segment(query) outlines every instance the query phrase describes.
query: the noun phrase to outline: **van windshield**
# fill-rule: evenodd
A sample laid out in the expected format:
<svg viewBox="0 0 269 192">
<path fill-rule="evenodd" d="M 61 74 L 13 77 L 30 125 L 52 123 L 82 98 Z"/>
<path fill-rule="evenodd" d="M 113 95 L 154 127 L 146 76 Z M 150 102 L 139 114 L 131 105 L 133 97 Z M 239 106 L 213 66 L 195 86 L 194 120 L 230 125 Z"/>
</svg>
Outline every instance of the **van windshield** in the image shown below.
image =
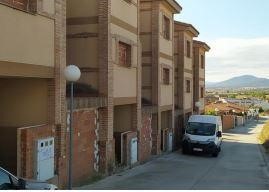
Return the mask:
<svg viewBox="0 0 269 192">
<path fill-rule="evenodd" d="M 216 126 L 216 124 L 205 123 L 195 122 L 189 122 L 186 130 L 186 133 L 193 135 L 207 136 L 211 136 L 215 134 Z"/>
</svg>

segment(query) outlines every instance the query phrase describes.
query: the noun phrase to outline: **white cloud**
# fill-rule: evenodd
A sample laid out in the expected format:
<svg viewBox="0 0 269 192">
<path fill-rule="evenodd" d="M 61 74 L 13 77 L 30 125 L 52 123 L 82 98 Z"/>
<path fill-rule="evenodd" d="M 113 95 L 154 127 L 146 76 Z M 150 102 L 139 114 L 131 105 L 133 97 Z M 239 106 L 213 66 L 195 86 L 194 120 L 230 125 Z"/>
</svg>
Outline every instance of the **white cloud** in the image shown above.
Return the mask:
<svg viewBox="0 0 269 192">
<path fill-rule="evenodd" d="M 207 56 L 206 81 L 210 81 L 215 82 L 224 80 L 233 77 L 246 74 L 269 78 L 269 37 L 264 38 L 246 39 L 226 38 L 218 39 L 214 41 L 208 42 L 211 48 L 211 49 Z"/>
</svg>

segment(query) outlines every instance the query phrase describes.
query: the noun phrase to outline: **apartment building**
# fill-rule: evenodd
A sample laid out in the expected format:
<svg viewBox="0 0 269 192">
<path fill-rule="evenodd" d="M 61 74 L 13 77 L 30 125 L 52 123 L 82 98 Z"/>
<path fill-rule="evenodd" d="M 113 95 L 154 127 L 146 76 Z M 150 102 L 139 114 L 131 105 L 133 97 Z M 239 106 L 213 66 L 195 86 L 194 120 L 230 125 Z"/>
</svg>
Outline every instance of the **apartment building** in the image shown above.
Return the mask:
<svg viewBox="0 0 269 192">
<path fill-rule="evenodd" d="M 31 179 L 49 180 L 63 188 L 67 181 L 68 169 L 70 118 L 69 104 L 70 88 L 63 75 L 66 65 L 74 64 L 78 66 L 82 73 L 80 80 L 75 85 L 75 92 L 73 132 L 74 142 L 72 176 L 74 184 L 78 184 L 96 175 L 103 174 L 113 174 L 118 167 L 132 166 L 148 160 L 151 155 L 172 150 L 174 144 L 180 143 L 181 129 L 190 114 L 195 110 L 194 102 L 200 100 L 203 104 L 205 52 L 210 50 L 205 43 L 192 40 L 200 34 L 192 25 L 173 21 L 174 14 L 180 13 L 182 7 L 174 0 L 26 0 L 0 0 L 0 91 L 0 161 L 2 166 L 16 175 Z"/>
<path fill-rule="evenodd" d="M 65 55 L 65 1 L 59 0 L 52 1 L 42 0 L 16 0 L 10 1 L 4 0 L 0 0 L 0 24 L 1 28 L 0 33 L 0 85 L 1 89 L 0 98 L 0 158 L 1 166 L 12 172 L 13 174 L 30 179 L 48 180 L 50 179 L 61 186 L 66 179 L 65 126 L 66 122 L 65 111 L 65 81 L 61 71 L 65 68 L 66 64 Z"/>
<path fill-rule="evenodd" d="M 182 135 L 182 131 L 188 118 L 193 112 L 193 87 L 194 83 L 193 79 L 194 75 L 193 66 L 193 61 L 194 57 L 193 52 L 193 38 L 198 36 L 199 34 L 198 30 L 190 24 L 176 21 L 174 23 L 175 27 L 174 28 L 174 54 L 175 76 L 174 74 L 175 81 L 174 85 L 175 107 L 175 141 L 174 143 L 176 148 L 180 146 L 181 139 Z"/>
<path fill-rule="evenodd" d="M 193 77 L 193 111 L 197 114 L 203 114 L 205 111 L 205 64 L 205 53 L 209 51 L 210 47 L 204 42 L 198 41 L 194 40 L 196 41 L 193 41 L 193 72 L 194 70 Z M 200 104 L 199 109 L 195 104 L 196 102 L 200 102 Z"/>
<path fill-rule="evenodd" d="M 173 134 L 174 122 L 174 81 L 173 77 L 174 73 L 173 44 L 173 38 L 174 24 L 173 19 L 175 14 L 180 12 L 182 8 L 175 0 L 140 0 L 140 37 L 142 45 L 142 102 L 143 108 L 150 108 L 152 115 L 152 134 L 151 132 L 152 140 L 152 154 L 159 154 L 163 151 L 172 150 L 171 146 Z"/>
<path fill-rule="evenodd" d="M 75 153 L 82 155 L 77 158 L 78 165 L 74 166 L 75 172 L 74 178 L 78 181 L 84 177 L 94 176 L 94 174 L 103 173 L 112 174 L 116 166 L 127 166 L 135 164 L 138 160 L 138 140 L 141 123 L 141 71 L 140 54 L 139 25 L 139 16 L 138 12 L 139 4 L 139 0 L 83 0 L 79 1 L 67 0 L 67 63 L 76 65 L 82 70 L 82 76 L 76 86 L 84 88 L 78 90 L 75 94 L 76 99 L 82 98 L 90 100 L 94 98 L 100 101 L 101 97 L 104 101 L 102 106 L 94 103 L 83 108 L 93 109 L 94 114 L 88 113 L 94 115 L 95 127 L 92 133 L 92 137 L 85 136 L 85 138 L 91 139 L 93 143 L 85 142 L 77 138 L 77 145 L 85 145 L 81 150 L 75 146 Z M 88 157 L 83 158 L 86 151 L 89 145 Z M 83 137 L 83 132 L 79 131 L 80 137 Z M 88 119 L 84 123 L 91 123 Z M 83 118 L 78 114 L 77 118 Z"/>
</svg>

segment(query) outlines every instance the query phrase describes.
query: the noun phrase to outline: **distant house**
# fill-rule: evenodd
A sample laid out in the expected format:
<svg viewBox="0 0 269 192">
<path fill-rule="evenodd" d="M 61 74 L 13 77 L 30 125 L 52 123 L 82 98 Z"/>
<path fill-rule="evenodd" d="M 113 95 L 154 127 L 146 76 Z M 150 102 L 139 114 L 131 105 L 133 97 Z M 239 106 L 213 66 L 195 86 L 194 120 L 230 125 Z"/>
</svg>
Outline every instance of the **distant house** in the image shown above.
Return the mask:
<svg viewBox="0 0 269 192">
<path fill-rule="evenodd" d="M 245 111 L 244 107 L 240 106 L 236 104 L 230 103 L 226 103 L 219 102 L 215 103 L 211 103 L 206 105 L 205 107 L 205 111 L 217 111 L 218 115 L 222 115 L 235 114 L 239 114 Z"/>
</svg>

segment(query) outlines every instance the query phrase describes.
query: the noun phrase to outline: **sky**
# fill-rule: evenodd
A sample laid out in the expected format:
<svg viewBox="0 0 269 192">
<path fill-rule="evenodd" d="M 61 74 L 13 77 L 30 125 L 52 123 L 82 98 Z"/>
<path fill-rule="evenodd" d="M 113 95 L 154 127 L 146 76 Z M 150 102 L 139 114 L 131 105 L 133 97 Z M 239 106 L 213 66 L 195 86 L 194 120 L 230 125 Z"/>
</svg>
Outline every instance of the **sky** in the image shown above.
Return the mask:
<svg viewBox="0 0 269 192">
<path fill-rule="evenodd" d="M 212 49 L 206 54 L 206 81 L 213 82 L 219 82 L 236 76 L 245 75 L 253 75 L 259 77 L 269 78 L 269 5 L 269 0 L 176 0 L 183 8 L 182 13 L 175 15 L 175 20 L 183 22 L 191 23 L 200 33 L 198 40 L 205 41 Z"/>
</svg>

